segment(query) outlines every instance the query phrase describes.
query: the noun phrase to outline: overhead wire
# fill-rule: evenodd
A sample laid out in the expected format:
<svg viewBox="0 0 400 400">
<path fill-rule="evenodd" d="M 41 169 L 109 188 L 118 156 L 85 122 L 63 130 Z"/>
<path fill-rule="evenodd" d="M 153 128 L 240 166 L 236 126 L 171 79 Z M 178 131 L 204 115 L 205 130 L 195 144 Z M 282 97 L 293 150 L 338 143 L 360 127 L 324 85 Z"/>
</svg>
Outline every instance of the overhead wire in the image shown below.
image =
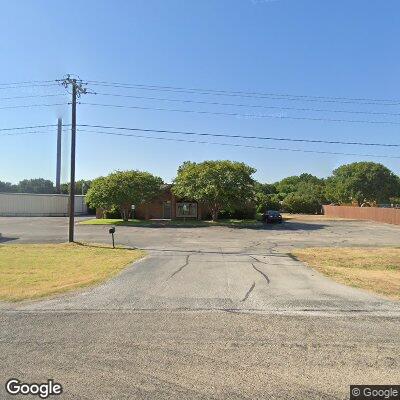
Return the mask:
<svg viewBox="0 0 400 400">
<path fill-rule="evenodd" d="M 32 95 L 18 96 L 4 97 L 0 97 L 0 100 L 8 100 L 21 99 L 34 98 L 53 97 L 58 97 L 65 96 L 65 93 L 60 93 L 62 94 L 49 94 L 37 95 L 39 94 Z"/>
<path fill-rule="evenodd" d="M 187 103 L 211 105 L 224 106 L 240 107 L 249 108 L 256 108 L 275 109 L 297 111 L 325 112 L 336 113 L 362 114 L 375 115 L 400 116 L 400 113 L 376 112 L 367 111 L 345 110 L 320 109 L 312 108 L 299 108 L 295 107 L 273 106 L 250 104 L 228 103 L 215 102 L 201 101 L 185 99 L 176 99 L 166 98 L 152 97 L 142 96 L 128 95 L 111 93 L 93 92 L 87 93 L 96 95 L 123 98 L 131 98 L 136 99 L 151 100 L 173 102 Z"/>
<path fill-rule="evenodd" d="M 392 121 L 357 120 L 312 117 L 266 114 L 249 114 L 233 112 L 212 111 L 200 110 L 174 109 L 169 108 L 153 107 L 138 106 L 115 104 L 94 103 L 86 102 L 79 102 L 79 104 L 93 106 L 116 108 L 136 109 L 140 110 L 159 111 L 202 114 L 214 115 L 238 117 L 257 118 L 289 119 L 296 120 L 309 120 L 313 121 L 336 122 L 355 123 L 378 124 L 400 125 L 400 122 Z"/>
<path fill-rule="evenodd" d="M 210 89 L 190 88 L 170 86 L 154 85 L 134 84 L 110 82 L 105 81 L 87 80 L 86 82 L 94 86 L 113 87 L 118 88 L 163 91 L 168 91 L 184 93 L 199 94 L 226 96 L 246 97 L 287 100 L 302 101 L 328 102 L 350 104 L 364 104 L 387 105 L 400 105 L 400 100 L 394 99 L 383 99 L 361 98 L 340 97 L 326 96 L 296 95 L 289 94 L 269 93 L 257 92 L 235 91 Z"/>
<path fill-rule="evenodd" d="M 103 129 L 107 129 L 133 131 L 163 133 L 186 135 L 205 136 L 229 138 L 252 139 L 262 140 L 279 141 L 297 142 L 329 144 L 351 145 L 366 146 L 396 147 L 400 147 L 400 144 L 396 144 L 365 142 L 348 141 L 330 140 L 317 139 L 293 138 L 271 136 L 245 135 L 234 134 L 212 133 L 189 131 L 158 129 L 150 129 L 131 127 L 121 127 L 101 125 L 79 124 L 78 127 L 85 127 Z"/>
<path fill-rule="evenodd" d="M 212 142 L 171 138 L 151 136 L 132 134 L 113 132 L 97 131 L 86 131 L 86 132 L 108 135 L 129 137 L 144 138 L 152 140 L 161 140 L 179 142 L 191 143 L 204 144 L 236 147 L 281 151 L 312 153 L 322 154 L 329 155 L 340 155 L 353 156 L 364 157 L 381 158 L 385 158 L 400 159 L 400 156 L 391 156 L 385 155 L 367 154 L 351 153 L 309 150 L 302 149 L 284 148 L 261 146 L 250 145 L 231 143 Z M 78 132 L 85 132 L 85 130 L 82 130 L 78 128 Z"/>
<path fill-rule="evenodd" d="M 5 109 L 9 109 L 26 108 L 45 107 L 58 106 L 62 106 L 69 105 L 69 103 L 54 103 L 50 104 L 36 104 L 18 105 L 4 106 L 0 107 L 0 110 Z"/>
</svg>

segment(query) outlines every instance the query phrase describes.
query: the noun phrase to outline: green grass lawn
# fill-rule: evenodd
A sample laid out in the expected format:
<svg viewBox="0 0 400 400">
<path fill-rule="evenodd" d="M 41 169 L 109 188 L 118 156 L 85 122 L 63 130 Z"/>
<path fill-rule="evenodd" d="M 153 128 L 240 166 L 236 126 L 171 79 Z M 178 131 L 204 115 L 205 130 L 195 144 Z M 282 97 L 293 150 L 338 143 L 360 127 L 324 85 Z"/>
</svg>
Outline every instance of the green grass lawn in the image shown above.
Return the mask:
<svg viewBox="0 0 400 400">
<path fill-rule="evenodd" d="M 228 219 L 215 221 L 191 220 L 134 220 L 124 221 L 121 219 L 90 219 L 79 222 L 83 225 L 105 225 L 147 227 L 197 227 L 220 226 L 253 227 L 262 226 L 262 223 L 254 219 Z"/>
<path fill-rule="evenodd" d="M 0 300 L 9 301 L 17 301 L 38 298 L 64 292 L 98 283 L 103 281 L 115 275 L 127 266 L 145 256 L 142 250 L 123 248 L 113 248 L 103 245 L 93 245 L 73 243 L 71 244 L 30 244 L 0 245 Z"/>
</svg>

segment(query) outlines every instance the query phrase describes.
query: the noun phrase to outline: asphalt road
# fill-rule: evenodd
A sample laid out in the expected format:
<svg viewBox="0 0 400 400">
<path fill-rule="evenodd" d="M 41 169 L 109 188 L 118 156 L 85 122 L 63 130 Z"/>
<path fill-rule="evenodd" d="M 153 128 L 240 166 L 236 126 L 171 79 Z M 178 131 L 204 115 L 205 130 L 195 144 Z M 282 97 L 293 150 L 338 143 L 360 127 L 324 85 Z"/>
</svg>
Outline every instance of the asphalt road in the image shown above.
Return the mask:
<svg viewBox="0 0 400 400">
<path fill-rule="evenodd" d="M 294 221 L 264 229 L 210 228 L 145 228 L 117 227 L 117 242 L 146 249 L 149 255 L 109 282 L 91 289 L 39 302 L 0 305 L 1 330 L 0 351 L 3 382 L 13 375 L 30 382 L 53 378 L 64 384 L 62 399 L 166 399 L 234 399 L 238 398 L 305 399 L 343 399 L 348 397 L 349 385 L 358 383 L 400 383 L 400 305 L 377 296 L 334 283 L 287 255 L 292 247 L 311 246 L 400 245 L 400 227 L 362 222 L 302 222 Z M 0 218 L 0 229 L 5 243 L 65 241 L 66 218 Z M 108 242 L 108 227 L 79 225 L 77 241 Z"/>
</svg>

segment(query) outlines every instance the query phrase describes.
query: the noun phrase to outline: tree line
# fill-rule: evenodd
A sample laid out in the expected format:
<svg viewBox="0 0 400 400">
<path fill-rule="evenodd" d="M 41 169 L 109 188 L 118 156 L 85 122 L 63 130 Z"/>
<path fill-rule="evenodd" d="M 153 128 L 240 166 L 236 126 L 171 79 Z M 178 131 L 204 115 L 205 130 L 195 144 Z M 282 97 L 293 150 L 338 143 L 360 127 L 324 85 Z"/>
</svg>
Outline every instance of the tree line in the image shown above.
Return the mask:
<svg viewBox="0 0 400 400">
<path fill-rule="evenodd" d="M 266 204 L 268 208 L 294 213 L 319 213 L 323 204 L 370 206 L 381 205 L 400 205 L 400 178 L 382 164 L 371 162 L 356 162 L 343 165 L 334 170 L 328 178 L 322 179 L 307 173 L 296 176 L 287 177 L 273 184 L 258 184 L 257 199 L 257 206 L 259 210 Z"/>
<path fill-rule="evenodd" d="M 275 183 L 259 183 L 253 177 L 256 169 L 244 163 L 225 160 L 218 161 L 186 162 L 179 167 L 172 188 L 173 193 L 180 199 L 200 202 L 206 206 L 213 220 L 220 218 L 253 218 L 256 213 L 271 209 L 293 213 L 320 213 L 323 204 L 354 204 L 360 206 L 369 206 L 381 204 L 400 204 L 400 178 L 382 164 L 371 162 L 357 162 L 343 165 L 333 171 L 329 178 L 319 178 L 308 173 L 287 177 Z M 104 177 L 100 177 L 92 181 L 82 180 L 77 182 L 76 193 L 86 194 L 86 201 L 90 207 L 117 211 L 125 220 L 129 218 L 132 203 L 136 205 L 156 198 L 161 192 L 163 180 L 147 172 L 133 170 L 129 171 L 116 171 Z M 55 193 L 55 187 L 51 181 L 39 178 L 21 181 L 16 185 L 0 181 L 0 192 L 51 193 Z M 68 184 L 62 184 L 62 193 L 68 193 L 69 189 Z"/>
<path fill-rule="evenodd" d="M 20 181 L 16 184 L 0 181 L 0 193 L 24 193 L 47 194 L 54 194 L 58 193 L 58 192 L 54 184 L 51 180 L 40 178 L 36 178 L 32 179 L 25 179 Z M 91 180 L 80 180 L 76 181 L 75 190 L 76 194 L 80 194 L 85 195 L 90 187 Z M 63 183 L 60 188 L 60 194 L 69 194 L 69 184 Z"/>
</svg>

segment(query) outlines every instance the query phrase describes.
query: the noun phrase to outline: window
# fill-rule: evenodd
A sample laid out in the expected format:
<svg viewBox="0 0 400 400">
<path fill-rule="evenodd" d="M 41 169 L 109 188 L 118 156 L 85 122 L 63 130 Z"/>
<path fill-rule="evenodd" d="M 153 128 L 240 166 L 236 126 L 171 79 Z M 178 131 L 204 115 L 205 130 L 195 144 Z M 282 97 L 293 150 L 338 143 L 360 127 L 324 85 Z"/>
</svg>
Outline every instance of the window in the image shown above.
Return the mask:
<svg viewBox="0 0 400 400">
<path fill-rule="evenodd" d="M 179 217 L 197 218 L 197 203 L 180 202 L 176 204 L 177 209 L 176 210 L 176 216 Z"/>
</svg>

